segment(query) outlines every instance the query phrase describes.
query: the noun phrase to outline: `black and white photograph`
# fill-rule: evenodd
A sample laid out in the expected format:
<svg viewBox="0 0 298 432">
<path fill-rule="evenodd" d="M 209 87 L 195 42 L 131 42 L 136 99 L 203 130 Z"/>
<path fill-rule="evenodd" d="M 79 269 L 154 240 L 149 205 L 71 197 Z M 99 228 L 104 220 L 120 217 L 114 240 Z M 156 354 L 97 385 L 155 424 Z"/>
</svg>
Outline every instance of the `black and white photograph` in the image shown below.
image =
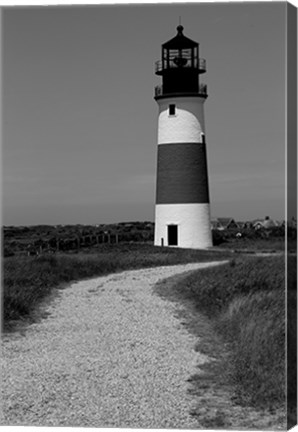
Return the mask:
<svg viewBox="0 0 298 432">
<path fill-rule="evenodd" d="M 231 2 L 5 5 L 1 6 L 2 167 L 1 402 L 0 426 L 206 430 L 288 430 L 297 424 L 297 7 L 286 1 L 252 2 Z"/>
</svg>

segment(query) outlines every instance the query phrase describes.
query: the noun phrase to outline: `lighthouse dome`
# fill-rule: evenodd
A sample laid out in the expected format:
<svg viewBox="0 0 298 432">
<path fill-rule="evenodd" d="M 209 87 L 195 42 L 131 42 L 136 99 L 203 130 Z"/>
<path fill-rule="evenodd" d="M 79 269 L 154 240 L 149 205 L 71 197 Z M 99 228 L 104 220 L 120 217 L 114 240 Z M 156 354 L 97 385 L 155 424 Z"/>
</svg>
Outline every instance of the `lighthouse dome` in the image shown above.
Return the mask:
<svg viewBox="0 0 298 432">
<path fill-rule="evenodd" d="M 176 36 L 163 44 L 162 47 L 166 49 L 176 49 L 193 48 L 198 46 L 198 43 L 186 37 L 183 33 L 183 29 L 184 29 L 182 25 L 177 26 L 177 32 L 178 32 Z"/>
</svg>

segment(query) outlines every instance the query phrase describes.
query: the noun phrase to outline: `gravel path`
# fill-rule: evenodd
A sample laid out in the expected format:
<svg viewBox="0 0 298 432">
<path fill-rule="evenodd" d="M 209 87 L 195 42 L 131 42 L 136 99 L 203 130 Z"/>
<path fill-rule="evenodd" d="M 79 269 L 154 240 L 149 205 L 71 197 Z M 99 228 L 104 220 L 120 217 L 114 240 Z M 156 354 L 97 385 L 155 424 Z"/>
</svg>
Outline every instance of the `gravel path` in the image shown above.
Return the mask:
<svg viewBox="0 0 298 432">
<path fill-rule="evenodd" d="M 189 415 L 192 405 L 192 396 L 187 393 L 188 385 L 187 379 L 195 373 L 197 365 L 205 361 L 207 357 L 193 350 L 197 339 L 186 331 L 174 315 L 177 306 L 153 294 L 153 286 L 159 280 L 184 272 L 218 264 L 214 263 L 200 263 L 129 271 L 104 277 L 77 282 L 61 291 L 46 308 L 47 318 L 29 326 L 25 332 L 2 336 L 2 380 L 3 410 L 1 424 L 10 425 L 117 427 L 126 428 L 195 428 L 198 422 Z"/>
</svg>

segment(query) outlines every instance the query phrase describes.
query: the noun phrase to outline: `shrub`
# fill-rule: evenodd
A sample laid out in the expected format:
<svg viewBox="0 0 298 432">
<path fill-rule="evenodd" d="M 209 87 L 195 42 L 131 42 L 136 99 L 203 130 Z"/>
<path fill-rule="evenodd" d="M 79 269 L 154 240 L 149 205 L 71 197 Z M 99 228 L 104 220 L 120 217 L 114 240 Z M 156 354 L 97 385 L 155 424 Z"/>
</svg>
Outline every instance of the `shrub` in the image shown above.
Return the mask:
<svg viewBox="0 0 298 432">
<path fill-rule="evenodd" d="M 216 246 L 217 246 L 225 242 L 226 241 L 224 233 L 220 231 L 216 230 L 212 230 L 212 237 L 213 245 Z"/>
</svg>

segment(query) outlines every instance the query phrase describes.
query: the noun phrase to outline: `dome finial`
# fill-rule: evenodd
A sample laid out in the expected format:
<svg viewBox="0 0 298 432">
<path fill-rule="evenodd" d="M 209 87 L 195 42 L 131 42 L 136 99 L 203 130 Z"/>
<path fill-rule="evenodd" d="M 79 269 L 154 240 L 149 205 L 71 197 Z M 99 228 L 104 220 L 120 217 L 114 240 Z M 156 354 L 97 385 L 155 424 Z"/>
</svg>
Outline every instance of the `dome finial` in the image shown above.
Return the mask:
<svg viewBox="0 0 298 432">
<path fill-rule="evenodd" d="M 181 16 L 179 16 L 179 25 L 177 26 L 177 30 L 179 34 L 182 34 L 183 29 L 184 29 L 182 25 L 181 24 Z"/>
<path fill-rule="evenodd" d="M 181 35 L 184 28 L 180 23 L 177 27 L 178 34 L 180 34 Z"/>
</svg>

